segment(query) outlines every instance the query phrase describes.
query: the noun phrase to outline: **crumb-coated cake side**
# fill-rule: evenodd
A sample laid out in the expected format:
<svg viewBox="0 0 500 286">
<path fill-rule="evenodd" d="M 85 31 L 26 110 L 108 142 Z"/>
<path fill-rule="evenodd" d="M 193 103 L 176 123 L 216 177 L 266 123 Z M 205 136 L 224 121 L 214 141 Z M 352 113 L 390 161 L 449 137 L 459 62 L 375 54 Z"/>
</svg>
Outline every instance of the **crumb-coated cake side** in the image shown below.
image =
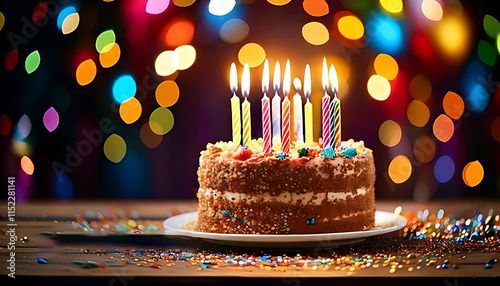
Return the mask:
<svg viewBox="0 0 500 286">
<path fill-rule="evenodd" d="M 262 139 L 251 141 L 248 147 L 234 146 L 230 143 L 222 142 L 207 145 L 207 149 L 201 152 L 198 174 L 199 187 L 198 194 L 198 219 L 194 230 L 204 232 L 251 234 L 323 233 L 366 230 L 374 227 L 375 217 L 375 198 L 374 193 L 375 169 L 372 151 L 364 146 L 364 141 L 355 142 L 351 140 L 343 142 L 337 150 L 330 148 L 323 149 L 316 142 L 313 146 L 293 145 L 290 153 L 285 156 L 278 151 L 267 154 L 262 152 Z"/>
</svg>

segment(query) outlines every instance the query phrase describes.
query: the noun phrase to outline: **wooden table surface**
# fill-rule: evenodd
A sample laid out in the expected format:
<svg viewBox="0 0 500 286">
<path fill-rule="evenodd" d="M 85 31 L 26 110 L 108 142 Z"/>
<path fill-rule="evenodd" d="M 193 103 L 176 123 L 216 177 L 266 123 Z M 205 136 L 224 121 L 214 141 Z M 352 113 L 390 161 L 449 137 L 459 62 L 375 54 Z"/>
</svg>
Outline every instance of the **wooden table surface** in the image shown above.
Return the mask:
<svg viewBox="0 0 500 286">
<path fill-rule="evenodd" d="M 55 281 L 77 284 L 97 283 L 99 285 L 128 285 L 152 282 L 162 282 L 223 283 L 236 281 L 240 284 L 263 283 L 298 285 L 315 284 L 333 278 L 350 283 L 365 285 L 381 282 L 389 278 L 409 285 L 427 283 L 436 283 L 446 285 L 471 285 L 480 282 L 489 284 L 500 277 L 500 264 L 495 265 L 490 269 L 484 269 L 484 263 L 492 259 L 500 259 L 500 253 L 484 251 L 443 256 L 442 260 L 449 259 L 451 263 L 457 263 L 464 258 L 467 263 L 462 263 L 458 269 L 436 269 L 435 265 L 431 266 L 423 266 L 417 271 L 407 271 L 410 266 L 416 267 L 417 260 L 392 273 L 389 267 L 367 268 L 354 271 L 343 271 L 331 269 L 327 271 L 299 270 L 273 271 L 258 268 L 250 269 L 246 267 L 225 267 L 200 270 L 198 266 L 179 261 L 172 268 L 163 265 L 162 269 L 134 266 L 97 268 L 85 269 L 71 262 L 77 260 L 101 262 L 108 260 L 114 254 L 87 254 L 81 250 L 130 249 L 180 249 L 192 252 L 209 251 L 248 253 L 286 253 L 290 255 L 316 253 L 318 249 L 265 249 L 217 245 L 197 239 L 186 239 L 161 235 L 162 228 L 154 235 L 102 236 L 70 235 L 51 238 L 46 234 L 74 229 L 68 221 L 74 221 L 77 214 L 82 215 L 90 221 L 98 212 L 120 214 L 140 220 L 160 226 L 163 220 L 174 215 L 196 210 L 196 202 L 192 200 L 175 201 L 147 200 L 114 200 L 87 200 L 63 202 L 47 201 L 32 202 L 16 206 L 16 235 L 20 237 L 27 236 L 29 240 L 29 245 L 25 242 L 16 242 L 16 281 L 41 284 L 51 284 Z M 439 209 L 465 217 L 475 209 L 481 213 L 487 214 L 492 208 L 496 214 L 500 214 L 500 200 L 464 200 L 462 201 L 434 201 L 425 203 L 386 201 L 377 201 L 377 210 L 392 212 L 398 206 L 402 206 L 403 213 L 410 210 L 416 212 L 428 209 L 430 213 L 437 213 Z M 8 277 L 7 260 L 11 252 L 7 247 L 9 240 L 5 232 L 9 230 L 6 207 L 0 210 L 2 216 L 0 242 L 0 278 L 9 282 L 15 281 Z M 35 258 L 45 258 L 49 264 L 37 263 Z M 337 248 L 324 249 L 324 251 L 335 252 Z M 398 232 L 390 235 L 395 237 L 402 235 Z M 371 243 L 369 239 L 361 243 Z M 6 201 L 0 203 L 7 207 Z"/>
</svg>

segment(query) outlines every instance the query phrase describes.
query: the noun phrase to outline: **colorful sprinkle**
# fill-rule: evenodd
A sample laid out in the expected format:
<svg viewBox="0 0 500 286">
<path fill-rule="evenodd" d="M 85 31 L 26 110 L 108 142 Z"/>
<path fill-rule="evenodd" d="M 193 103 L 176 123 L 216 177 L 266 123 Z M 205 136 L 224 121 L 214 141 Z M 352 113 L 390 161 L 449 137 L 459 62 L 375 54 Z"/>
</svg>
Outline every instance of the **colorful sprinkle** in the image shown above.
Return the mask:
<svg viewBox="0 0 500 286">
<path fill-rule="evenodd" d="M 356 149 L 354 148 L 349 148 L 347 149 L 341 153 L 344 157 L 351 159 L 355 157 L 357 154 Z"/>
<path fill-rule="evenodd" d="M 282 154 L 279 154 L 278 153 L 277 158 L 281 160 L 285 160 L 285 156 L 286 158 L 285 154 L 281 153 Z"/>
<path fill-rule="evenodd" d="M 323 150 L 319 155 L 329 159 L 333 159 L 336 158 L 336 154 L 335 150 L 331 147 L 328 147 L 324 149 Z"/>
<path fill-rule="evenodd" d="M 40 264 L 48 264 L 48 261 L 46 259 L 42 258 L 36 258 L 36 262 Z"/>
<path fill-rule="evenodd" d="M 308 155 L 309 151 L 307 147 L 305 147 L 298 150 L 299 157 L 309 156 Z"/>
</svg>

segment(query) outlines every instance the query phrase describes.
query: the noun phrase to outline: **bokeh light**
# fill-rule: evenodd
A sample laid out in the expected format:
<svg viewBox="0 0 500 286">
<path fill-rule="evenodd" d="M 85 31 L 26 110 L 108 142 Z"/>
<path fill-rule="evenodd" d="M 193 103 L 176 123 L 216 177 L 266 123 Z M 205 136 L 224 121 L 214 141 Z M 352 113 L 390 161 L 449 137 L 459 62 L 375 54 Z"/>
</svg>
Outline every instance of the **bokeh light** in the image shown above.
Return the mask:
<svg viewBox="0 0 500 286">
<path fill-rule="evenodd" d="M 106 47 L 102 50 L 106 50 L 106 52 L 103 52 L 99 54 L 99 59 L 100 63 L 103 68 L 108 68 L 114 66 L 118 61 L 120 57 L 121 53 L 120 47 L 117 43 L 113 43 L 111 47 Z"/>
<path fill-rule="evenodd" d="M 346 38 L 350 40 L 356 40 L 361 38 L 364 34 L 364 27 L 362 22 L 356 16 L 352 15 L 349 15 L 342 17 L 338 20 L 337 25 L 340 33 Z"/>
<path fill-rule="evenodd" d="M 196 51 L 194 47 L 190 45 L 185 45 L 177 47 L 174 51 L 174 52 L 178 54 L 178 62 L 176 68 L 178 70 L 184 70 L 192 66 L 196 59 Z"/>
<path fill-rule="evenodd" d="M 175 81 L 167 80 L 165 80 L 158 85 L 155 91 L 155 94 L 156 100 L 161 107 L 169 107 L 173 105 L 177 102 L 180 93 L 179 88 Z"/>
<path fill-rule="evenodd" d="M 52 188 L 54 196 L 59 199 L 69 199 L 73 197 L 74 191 L 74 186 L 72 181 L 66 173 L 61 173 L 63 174 L 58 174 L 53 176 L 52 179 Z"/>
<path fill-rule="evenodd" d="M 100 33 L 96 40 L 95 45 L 97 52 L 100 53 L 107 52 L 107 49 L 110 49 L 114 46 L 110 45 L 116 42 L 116 36 L 113 30 L 107 30 L 101 33 Z"/>
<path fill-rule="evenodd" d="M 425 102 L 430 98 L 432 91 L 432 87 L 430 81 L 425 76 L 421 75 L 415 75 L 417 76 L 413 77 L 410 83 L 409 87 L 411 96 L 415 99 Z"/>
<path fill-rule="evenodd" d="M 235 0 L 210 0 L 208 8 L 210 14 L 217 16 L 222 16 L 227 14 L 231 12 L 235 6 L 236 2 Z"/>
<path fill-rule="evenodd" d="M 173 2 L 176 6 L 181 7 L 187 7 L 193 4 L 196 0 L 173 0 Z"/>
<path fill-rule="evenodd" d="M 122 137 L 116 134 L 111 134 L 106 140 L 104 143 L 103 150 L 105 155 L 107 159 L 111 161 L 111 162 L 118 163 L 123 159 L 126 154 L 127 148 L 126 144 Z"/>
<path fill-rule="evenodd" d="M 150 116 L 149 123 L 151 130 L 155 133 L 159 135 L 163 135 L 167 133 L 173 128 L 174 122 L 174 118 L 172 112 L 167 108 L 163 107 L 159 107 L 153 111 Z"/>
<path fill-rule="evenodd" d="M 434 169 L 434 173 L 436 180 L 440 182 L 441 183 L 445 183 L 449 181 L 453 176 L 455 172 L 455 164 L 453 160 L 453 159 L 448 156 L 445 155 L 441 157 L 435 162 Z"/>
<path fill-rule="evenodd" d="M 433 30 L 434 34 L 434 40 L 436 45 L 450 61 L 459 62 L 468 54 L 469 50 L 468 45 L 470 38 L 470 30 L 468 21 L 462 17 L 451 14 L 440 21 Z"/>
<path fill-rule="evenodd" d="M 141 140 L 145 146 L 152 149 L 157 147 L 162 142 L 163 136 L 157 134 L 152 131 L 150 127 L 149 122 L 145 122 L 147 123 L 143 124 L 140 130 L 140 136 Z"/>
<path fill-rule="evenodd" d="M 42 2 L 38 4 L 33 11 L 32 16 L 33 23 L 34 22 L 38 22 L 42 20 L 45 16 L 47 12 L 47 2 Z M 2 24 L 0 23 L 0 31 L 1 29 L 1 25 Z M 1 22 L 1 19 L 0 20 L 0 21 Z M 1 18 L 1 16 L 0 17 Z"/>
<path fill-rule="evenodd" d="M 19 59 L 19 55 L 16 49 L 12 49 L 6 56 L 5 61 L 5 68 L 8 72 L 9 71 L 16 67 L 18 63 Z"/>
<path fill-rule="evenodd" d="M 398 64 L 395 59 L 391 56 L 386 54 L 379 54 L 375 59 L 374 63 L 374 67 L 377 74 L 382 76 L 389 80 L 391 80 L 395 79 L 398 73 L 399 69 Z"/>
<path fill-rule="evenodd" d="M 165 11 L 168 7 L 170 3 L 170 0 L 148 0 L 146 4 L 146 12 L 150 14 L 159 14 Z"/>
<path fill-rule="evenodd" d="M 486 14 L 483 19 L 483 26 L 484 30 L 488 36 L 494 39 L 495 39 L 500 32 L 500 25 L 499 21 L 492 16 L 487 14 Z"/>
<path fill-rule="evenodd" d="M 43 122 L 46 129 L 50 132 L 54 131 L 57 127 L 59 124 L 59 115 L 55 109 L 54 107 L 50 107 L 44 114 L 43 118 Z"/>
<path fill-rule="evenodd" d="M 464 106 L 465 108 L 464 102 L 460 96 L 456 93 L 454 92 L 448 91 L 445 96 L 443 100 L 443 108 L 446 114 L 451 118 L 455 119 L 459 119 L 462 115 L 464 111 Z"/>
<path fill-rule="evenodd" d="M 304 0 L 302 4 L 303 6 L 304 11 L 310 15 L 311 16 L 317 17 L 321 17 L 327 15 L 329 12 L 329 7 L 327 2 L 323 0 Z"/>
<path fill-rule="evenodd" d="M 155 69 L 157 74 L 161 76 L 168 76 L 174 73 L 177 69 L 177 68 L 179 61 L 179 54 L 173 51 L 169 50 L 161 53 L 160 53 L 156 59 L 155 64 Z"/>
<path fill-rule="evenodd" d="M 28 55 L 25 61 L 25 69 L 28 74 L 30 74 L 34 72 L 39 66 L 41 61 L 41 58 L 39 53 L 38 50 L 35 50 Z"/>
<path fill-rule="evenodd" d="M 76 30 L 78 26 L 80 21 L 80 17 L 78 13 L 72 13 L 65 18 L 62 23 L 61 30 L 63 34 L 67 34 L 71 33 Z"/>
<path fill-rule="evenodd" d="M 433 138 L 427 135 L 423 135 L 416 140 L 413 147 L 413 154 L 415 158 L 416 159 L 420 162 L 423 163 L 427 163 L 433 160 L 434 157 L 436 153 L 437 148 L 436 144 L 433 139 Z"/>
<path fill-rule="evenodd" d="M 77 13 L 75 7 L 71 6 L 64 8 L 59 14 L 57 18 L 57 25 L 60 30 L 62 30 L 64 20 L 69 16 L 73 14 Z"/>
<path fill-rule="evenodd" d="M 408 180 L 411 175 L 412 171 L 412 166 L 410 161 L 407 157 L 403 155 L 400 155 L 396 157 L 390 162 L 388 169 L 388 173 L 391 180 L 397 184 L 400 184 Z"/>
<path fill-rule="evenodd" d="M 497 57 L 497 53 L 492 45 L 487 42 L 483 40 L 480 40 L 478 44 L 477 52 L 480 59 L 483 63 L 491 67 L 495 65 Z"/>
<path fill-rule="evenodd" d="M 380 0 L 380 4 L 383 9 L 390 13 L 397 14 L 401 13 L 403 9 L 403 4 L 402 0 Z"/>
<path fill-rule="evenodd" d="M 500 117 L 496 117 L 493 121 L 491 128 L 492 135 L 495 140 L 500 143 Z M 2 125 L 0 122 L 0 129 Z M 0 121 L 1 123 L 1 118 Z M 3 135 L 3 130 L 2 133 Z"/>
<path fill-rule="evenodd" d="M 309 43 L 313 45 L 322 45 L 326 43 L 329 39 L 329 34 L 328 30 L 322 23 L 318 22 L 310 22 L 305 24 L 302 28 L 302 35 L 305 40 Z"/>
<path fill-rule="evenodd" d="M 12 128 L 12 122 L 10 118 L 5 114 L 2 114 L 0 117 L 0 132 L 3 136 L 7 136 L 10 132 Z"/>
<path fill-rule="evenodd" d="M 401 22 L 381 12 L 379 13 L 373 13 L 368 19 L 364 25 L 370 28 L 365 36 L 369 39 L 369 45 L 373 47 L 377 52 L 389 54 L 393 56 L 399 54 L 405 45 L 406 41 Z"/>
<path fill-rule="evenodd" d="M 1 11 L 0 13 L 0 32 L 3 28 L 5 23 L 5 17 Z"/>
<path fill-rule="evenodd" d="M 241 64 L 244 65 L 248 63 L 249 67 L 254 67 L 258 66 L 263 63 L 266 57 L 266 53 L 265 51 L 259 44 L 255 43 L 247 43 L 239 50 L 238 55 L 238 59 Z"/>
<path fill-rule="evenodd" d="M 443 142 L 447 142 L 452 136 L 454 132 L 454 125 L 453 121 L 446 115 L 442 114 L 438 116 L 434 122 L 433 127 L 433 132 L 436 138 L 441 141 Z"/>
<path fill-rule="evenodd" d="M 127 74 L 128 75 L 123 75 L 117 78 L 115 81 L 113 85 L 112 92 L 114 98 L 118 103 L 122 103 L 127 100 L 131 98 L 135 95 L 137 88 L 136 83 L 133 77 L 132 76 Z"/>
<path fill-rule="evenodd" d="M 443 15 L 443 10 L 441 4 L 435 0 L 423 0 L 421 7 L 422 12 L 427 19 L 434 21 L 439 21 L 442 19 Z"/>
<path fill-rule="evenodd" d="M 133 97 L 129 99 L 120 104 L 119 111 L 120 116 L 123 121 L 127 124 L 131 124 L 137 121 L 140 117 L 142 113 L 142 107 L 140 102 L 134 97 Z"/>
<path fill-rule="evenodd" d="M 412 52 L 416 55 L 421 59 L 426 61 L 432 59 L 432 58 L 434 54 L 434 46 L 430 39 L 425 35 L 422 33 L 416 33 L 412 36 L 411 40 L 411 44 L 410 42 Z"/>
<path fill-rule="evenodd" d="M 249 27 L 246 22 L 242 20 L 237 18 L 233 18 L 224 23 L 221 28 L 219 34 L 220 38 L 225 42 L 230 43 L 237 43 L 241 41 L 246 38 L 249 32 Z"/>
<path fill-rule="evenodd" d="M 15 133 L 13 138 L 18 141 L 23 140 L 29 135 L 32 129 L 32 124 L 30 118 L 25 114 L 23 114 L 17 123 Z"/>
<path fill-rule="evenodd" d="M 391 91 L 391 87 L 389 81 L 384 77 L 380 75 L 372 75 L 369 79 L 367 84 L 367 88 L 369 93 L 371 97 L 377 100 L 382 101 L 386 100 L 389 96 Z"/>
<path fill-rule="evenodd" d="M 96 77 L 97 69 L 95 62 L 91 59 L 88 59 L 84 61 L 77 67 L 76 74 L 76 79 L 78 83 L 82 86 L 84 86 L 90 84 L 94 79 Z"/>
<path fill-rule="evenodd" d="M 26 174 L 31 175 L 34 173 L 34 165 L 32 161 L 29 157 L 25 156 L 24 155 L 21 159 L 20 164 L 22 169 Z"/>
<path fill-rule="evenodd" d="M 414 100 L 408 105 L 407 112 L 407 117 L 411 124 L 417 127 L 422 127 L 426 125 L 430 117 L 430 111 L 426 104 L 418 100 Z"/>
<path fill-rule="evenodd" d="M 477 161 L 470 162 L 465 166 L 462 173 L 462 177 L 465 184 L 470 187 L 474 187 L 478 185 L 483 180 L 484 176 L 484 171 L 483 167 L 480 162 L 476 160 Z"/>
<path fill-rule="evenodd" d="M 466 97 L 466 102 L 467 108 L 471 111 L 478 113 L 483 112 L 486 108 L 488 105 L 490 95 L 488 91 L 481 83 L 477 82 L 473 86 L 469 94 L 470 95 Z"/>
<path fill-rule="evenodd" d="M 282 6 L 289 3 L 292 0 L 266 0 L 270 3 L 277 6 Z"/>
<path fill-rule="evenodd" d="M 381 124 L 378 135 L 380 140 L 384 145 L 388 147 L 392 147 L 396 145 L 400 142 L 402 134 L 402 132 L 401 128 L 397 122 L 391 120 L 387 120 Z"/>
<path fill-rule="evenodd" d="M 173 47 L 177 47 L 182 45 L 191 44 L 195 31 L 195 27 L 192 21 L 186 20 L 179 20 L 169 26 L 166 33 L 165 40 L 167 45 Z"/>
</svg>

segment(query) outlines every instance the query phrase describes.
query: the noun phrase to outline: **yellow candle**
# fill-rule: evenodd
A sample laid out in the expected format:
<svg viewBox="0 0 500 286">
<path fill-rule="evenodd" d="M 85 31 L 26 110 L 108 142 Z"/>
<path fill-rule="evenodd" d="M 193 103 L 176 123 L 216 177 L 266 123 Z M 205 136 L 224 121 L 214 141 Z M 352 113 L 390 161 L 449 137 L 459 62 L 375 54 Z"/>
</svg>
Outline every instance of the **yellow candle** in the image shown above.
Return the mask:
<svg viewBox="0 0 500 286">
<path fill-rule="evenodd" d="M 306 103 L 304 107 L 305 125 L 305 141 L 307 145 L 311 145 L 313 141 L 313 124 L 312 105 L 310 101 L 311 91 L 311 78 L 310 69 L 309 65 L 306 65 L 304 79 L 304 91 L 306 98 Z"/>
<path fill-rule="evenodd" d="M 250 108 L 250 104 L 247 99 L 249 94 L 250 83 L 250 79 L 249 68 L 248 64 L 245 64 L 243 71 L 242 78 L 242 90 L 244 101 L 242 105 L 243 115 L 243 141 L 245 146 L 249 146 L 248 145 L 251 139 L 251 125 Z"/>
<path fill-rule="evenodd" d="M 295 135 L 295 139 L 297 143 L 303 143 L 304 141 L 303 125 L 302 104 L 302 100 L 300 94 L 301 86 L 301 82 L 299 78 L 295 78 L 294 81 L 294 86 L 296 93 L 293 97 L 293 108 L 294 114 L 293 119 L 294 117 L 293 124 L 293 129 Z"/>
<path fill-rule="evenodd" d="M 230 79 L 231 91 L 233 95 L 230 100 L 231 104 L 232 120 L 232 126 L 233 144 L 237 146 L 241 144 L 241 128 L 240 105 L 240 99 L 236 96 L 237 86 L 237 76 L 236 67 L 233 62 L 231 66 Z"/>
</svg>

